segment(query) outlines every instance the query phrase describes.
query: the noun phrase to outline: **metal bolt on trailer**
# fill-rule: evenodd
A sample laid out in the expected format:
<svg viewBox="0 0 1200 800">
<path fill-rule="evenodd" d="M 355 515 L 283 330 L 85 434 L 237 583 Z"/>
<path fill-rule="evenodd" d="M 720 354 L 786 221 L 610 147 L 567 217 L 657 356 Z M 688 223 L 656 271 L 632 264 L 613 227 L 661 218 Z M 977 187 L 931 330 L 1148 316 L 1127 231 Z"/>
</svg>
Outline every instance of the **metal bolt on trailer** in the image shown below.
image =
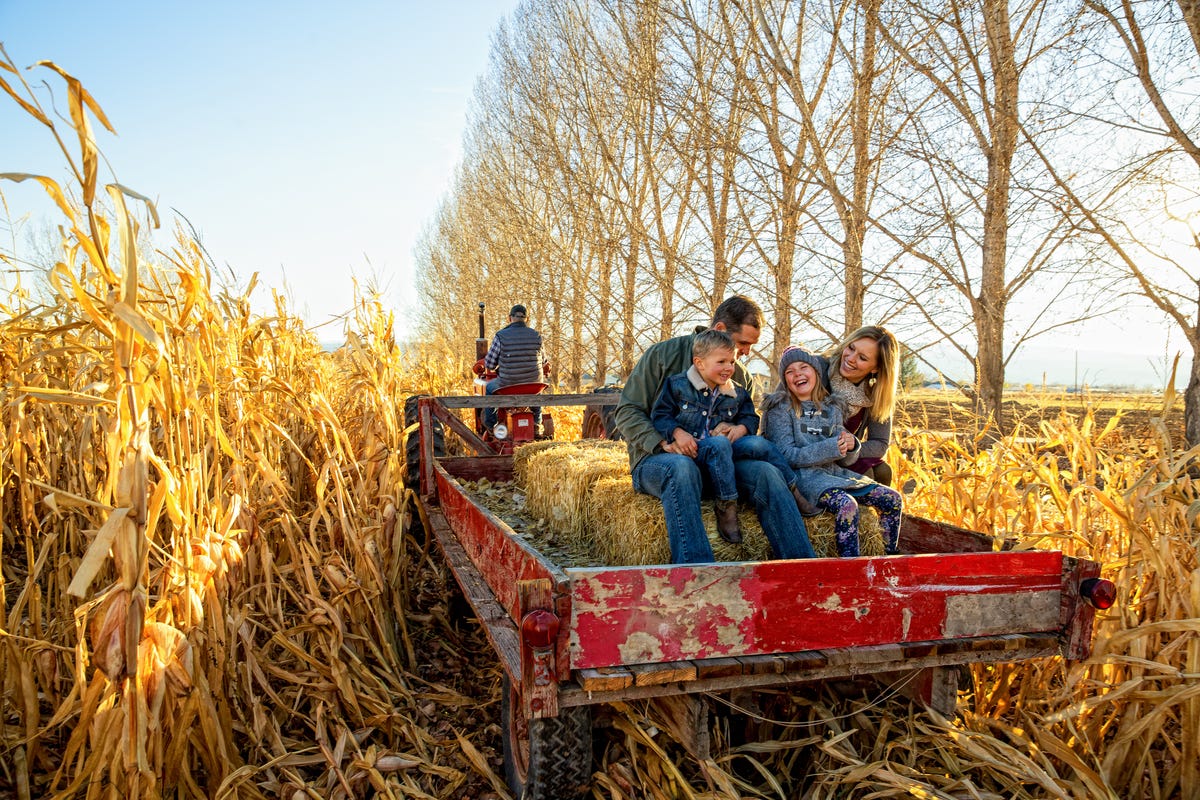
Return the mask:
<svg viewBox="0 0 1200 800">
<path fill-rule="evenodd" d="M 450 412 L 512 402 L 514 398 L 488 397 L 426 397 L 419 399 L 419 485 L 410 496 L 417 509 L 404 518 L 421 520 L 437 542 L 505 671 L 502 709 L 507 781 L 519 798 L 567 798 L 585 793 L 592 768 L 591 716 L 595 705 L 640 698 L 654 703 L 684 746 L 703 759 L 708 756 L 707 712 L 700 693 L 743 691 L 859 676 L 912 676 L 905 693 L 947 715 L 954 715 L 959 664 L 1013 661 L 1056 655 L 1078 660 L 1089 656 L 1095 609 L 1112 605 L 1115 587 L 1100 577 L 1099 564 L 1053 551 L 1014 551 L 1011 541 L 916 517 L 906 516 L 900 556 L 628 567 L 560 568 L 467 494 L 460 481 L 512 479 L 512 454 L 501 453 Z M 540 405 L 616 405 L 617 394 L 532 395 Z M 462 438 L 476 455 L 446 458 L 435 453 L 437 423 Z"/>
</svg>

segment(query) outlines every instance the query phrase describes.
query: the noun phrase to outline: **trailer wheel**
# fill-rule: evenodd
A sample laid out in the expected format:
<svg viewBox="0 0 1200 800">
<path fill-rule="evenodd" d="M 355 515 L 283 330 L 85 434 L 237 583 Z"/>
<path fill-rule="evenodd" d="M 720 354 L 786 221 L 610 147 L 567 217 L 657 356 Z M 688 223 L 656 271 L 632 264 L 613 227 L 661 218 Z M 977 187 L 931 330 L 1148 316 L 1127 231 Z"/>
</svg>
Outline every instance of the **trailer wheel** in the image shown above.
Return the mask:
<svg viewBox="0 0 1200 800">
<path fill-rule="evenodd" d="M 587 405 L 585 409 L 581 435 L 586 439 L 606 439 L 616 441 L 623 440 L 615 422 L 615 406 Z M 609 394 L 614 393 L 620 393 L 622 386 L 604 386 L 593 390 L 593 393 Z"/>
<path fill-rule="evenodd" d="M 418 427 L 418 400 L 425 395 L 411 395 L 404 400 L 404 417 L 405 431 L 404 435 L 405 465 L 403 475 L 405 484 L 412 488 L 416 487 L 420 478 L 420 440 Z M 439 457 L 446 456 L 443 426 L 441 422 L 435 419 L 432 426 L 434 455 Z"/>
<path fill-rule="evenodd" d="M 514 796 L 522 800 L 563 800 L 582 796 L 588 791 L 592 772 L 592 742 L 591 709 L 585 705 L 560 709 L 559 717 L 526 720 L 521 712 L 521 701 L 517 688 L 506 673 L 503 680 L 501 709 L 502 719 L 504 764 L 507 781 Z"/>
</svg>

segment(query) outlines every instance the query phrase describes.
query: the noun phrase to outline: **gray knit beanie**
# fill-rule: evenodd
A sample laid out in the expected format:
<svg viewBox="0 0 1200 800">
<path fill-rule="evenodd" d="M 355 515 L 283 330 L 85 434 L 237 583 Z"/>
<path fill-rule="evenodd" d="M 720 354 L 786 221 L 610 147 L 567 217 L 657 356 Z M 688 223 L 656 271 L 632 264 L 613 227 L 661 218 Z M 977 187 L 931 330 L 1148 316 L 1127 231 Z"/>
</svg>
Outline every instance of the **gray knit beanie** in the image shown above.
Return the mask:
<svg viewBox="0 0 1200 800">
<path fill-rule="evenodd" d="M 782 354 L 779 366 L 779 376 L 781 381 L 787 367 L 797 362 L 804 362 L 812 366 L 817 374 L 818 378 L 823 379 L 822 372 L 824 368 L 819 356 L 799 346 L 790 346 Z"/>
</svg>

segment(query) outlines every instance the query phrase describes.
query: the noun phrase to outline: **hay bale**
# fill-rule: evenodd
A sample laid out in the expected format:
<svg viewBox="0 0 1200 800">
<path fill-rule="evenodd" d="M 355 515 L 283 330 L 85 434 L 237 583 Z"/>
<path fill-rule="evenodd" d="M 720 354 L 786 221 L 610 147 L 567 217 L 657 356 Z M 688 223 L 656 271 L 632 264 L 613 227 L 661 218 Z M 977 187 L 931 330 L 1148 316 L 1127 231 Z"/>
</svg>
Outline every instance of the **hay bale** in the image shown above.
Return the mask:
<svg viewBox="0 0 1200 800">
<path fill-rule="evenodd" d="M 566 545 L 590 552 L 595 560 L 614 566 L 662 564 L 670 563 L 669 544 L 660 500 L 633 491 L 624 444 L 602 440 L 585 440 L 576 442 L 539 442 L 519 447 L 514 454 L 514 473 L 525 491 L 527 512 L 544 520 Z M 751 506 L 742 505 L 739 516 L 744 540 L 737 546 L 722 540 L 717 533 L 711 501 L 703 501 L 702 517 L 716 561 L 764 560 L 771 557 L 770 545 Z M 806 519 L 809 538 L 818 557 L 837 557 L 832 515 L 824 514 Z M 884 544 L 875 510 L 864 508 L 860 512 L 860 551 L 862 555 L 882 555 Z"/>
<path fill-rule="evenodd" d="M 586 504 L 590 488 L 595 481 L 602 478 L 629 474 L 628 459 L 624 448 L 620 443 L 589 440 L 582 442 L 568 442 L 554 443 L 555 447 L 544 447 L 522 460 L 521 469 L 526 495 L 526 508 L 533 514 L 548 521 L 559 533 L 569 537 L 578 537 L 586 528 Z"/>
<path fill-rule="evenodd" d="M 628 566 L 670 563 L 670 550 L 661 503 L 657 498 L 636 492 L 628 476 L 602 478 L 593 482 L 586 506 L 587 532 L 598 558 L 608 565 Z M 769 545 L 754 512 L 743 509 L 739 515 L 743 533 L 743 543 L 736 545 L 726 542 L 717 535 L 711 501 L 705 501 L 701 512 L 716 561 L 738 561 L 763 560 L 770 557 Z"/>
<path fill-rule="evenodd" d="M 527 485 L 527 473 L 529 462 L 537 455 L 551 449 L 574 445 L 574 443 L 547 440 L 528 443 L 514 449 L 512 456 L 514 478 L 520 485 Z"/>
<path fill-rule="evenodd" d="M 816 516 L 804 518 L 809 538 L 817 557 L 837 557 L 836 539 L 834 532 L 834 518 L 832 514 L 824 513 Z M 884 547 L 881 528 L 875 510 L 860 505 L 859 524 L 859 544 L 860 556 L 880 556 L 884 554 Z"/>
</svg>

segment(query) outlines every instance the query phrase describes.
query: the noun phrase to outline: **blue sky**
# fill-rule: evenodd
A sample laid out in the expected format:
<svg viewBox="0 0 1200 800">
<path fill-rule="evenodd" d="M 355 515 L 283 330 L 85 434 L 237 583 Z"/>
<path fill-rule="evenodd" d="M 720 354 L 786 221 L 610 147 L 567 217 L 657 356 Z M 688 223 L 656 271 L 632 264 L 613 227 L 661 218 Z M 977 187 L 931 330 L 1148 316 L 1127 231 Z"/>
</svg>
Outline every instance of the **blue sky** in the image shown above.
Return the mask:
<svg viewBox="0 0 1200 800">
<path fill-rule="evenodd" d="M 300 1 L 183 3 L 137 0 L 101 4 L 55 0 L 0 0 L 0 40 L 19 68 L 50 59 L 79 78 L 104 109 L 118 136 L 98 128 L 95 135 L 118 181 L 155 199 L 168 232 L 176 209 L 191 221 L 218 265 L 228 265 L 243 285 L 255 271 L 264 287 L 289 291 L 294 309 L 314 325 L 352 307 L 352 275 L 364 283 L 377 278 L 391 303 L 401 310 L 414 303 L 412 246 L 447 188 L 459 155 L 467 107 L 476 79 L 486 70 L 492 33 L 518 0 L 357 0 L 341 3 Z M 64 164 L 46 130 L 0 96 L 0 172 L 35 172 L 65 178 Z M 15 215 L 42 202 L 37 187 L 7 183 L 0 187 Z M 62 83 L 46 69 L 23 72 L 32 85 L 46 79 L 64 113 Z M 270 292 L 260 288 L 255 295 L 262 309 L 270 303 Z M 335 324 L 328 338 L 338 339 L 342 326 Z M 23 234 L 37 223 L 20 221 Z"/>
</svg>

